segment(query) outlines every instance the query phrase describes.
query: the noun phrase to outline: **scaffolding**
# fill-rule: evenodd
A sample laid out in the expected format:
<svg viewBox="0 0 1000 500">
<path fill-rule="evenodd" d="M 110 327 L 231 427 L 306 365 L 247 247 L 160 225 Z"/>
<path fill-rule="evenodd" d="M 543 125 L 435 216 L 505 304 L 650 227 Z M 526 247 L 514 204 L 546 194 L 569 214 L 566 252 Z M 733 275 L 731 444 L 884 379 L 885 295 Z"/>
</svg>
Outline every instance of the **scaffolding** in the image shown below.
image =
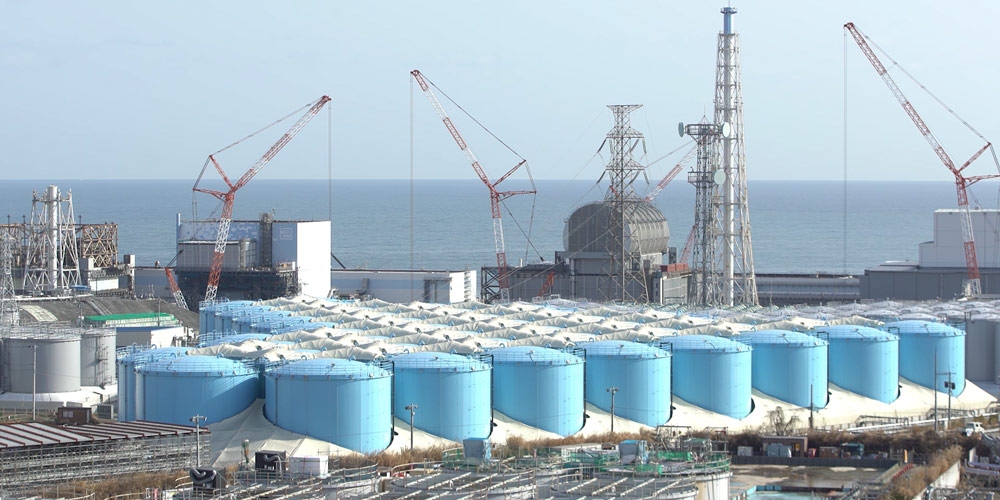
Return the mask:
<svg viewBox="0 0 1000 500">
<path fill-rule="evenodd" d="M 102 224 L 80 224 L 76 226 L 76 231 L 80 257 L 92 259 L 93 266 L 99 268 L 111 267 L 118 264 L 118 226 L 114 223 L 106 223 Z"/>
<path fill-rule="evenodd" d="M 28 494 L 47 485 L 67 484 L 83 480 L 98 480 L 127 474 L 165 472 L 183 470 L 198 462 L 197 455 L 200 447 L 201 461 L 209 461 L 209 446 L 198 446 L 198 440 L 210 440 L 208 429 L 200 429 L 201 435 L 192 427 L 146 422 L 96 424 L 76 426 L 55 426 L 39 423 L 24 423 L 0 425 L 0 494 L 7 496 Z"/>
</svg>

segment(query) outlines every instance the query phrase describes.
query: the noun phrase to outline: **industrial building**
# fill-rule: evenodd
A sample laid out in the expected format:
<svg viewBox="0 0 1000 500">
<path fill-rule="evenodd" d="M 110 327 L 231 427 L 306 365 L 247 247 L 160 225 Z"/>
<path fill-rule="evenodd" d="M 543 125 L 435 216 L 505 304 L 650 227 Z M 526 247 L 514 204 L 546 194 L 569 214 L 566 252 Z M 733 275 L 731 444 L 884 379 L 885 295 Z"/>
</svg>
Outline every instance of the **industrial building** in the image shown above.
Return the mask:
<svg viewBox="0 0 1000 500">
<path fill-rule="evenodd" d="M 230 222 L 218 288 L 218 297 L 232 300 L 277 298 L 302 293 L 315 296 L 326 296 L 330 290 L 331 233 L 329 221 L 278 221 L 266 212 L 257 221 L 235 220 Z M 219 220 L 184 221 L 177 217 L 177 253 L 174 271 L 181 291 L 193 307 L 205 296 L 219 229 Z M 164 274 L 157 296 L 164 292 L 168 298 L 172 292 L 166 286 L 164 270 L 154 270 L 151 274 Z"/>
</svg>

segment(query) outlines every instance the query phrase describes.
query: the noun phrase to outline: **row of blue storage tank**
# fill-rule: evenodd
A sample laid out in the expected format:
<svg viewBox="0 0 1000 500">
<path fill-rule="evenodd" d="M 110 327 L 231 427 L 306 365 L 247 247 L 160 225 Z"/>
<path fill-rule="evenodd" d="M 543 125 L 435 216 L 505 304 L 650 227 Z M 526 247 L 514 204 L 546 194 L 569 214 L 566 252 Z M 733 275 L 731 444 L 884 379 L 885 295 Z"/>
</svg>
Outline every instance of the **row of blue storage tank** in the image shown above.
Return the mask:
<svg viewBox="0 0 1000 500">
<path fill-rule="evenodd" d="M 884 330 L 847 325 L 819 328 L 808 334 L 781 330 L 750 331 L 730 338 L 696 335 L 661 337 L 654 345 L 612 340 L 580 343 L 569 351 L 529 346 L 502 347 L 471 357 L 441 352 L 410 352 L 369 363 L 346 359 L 314 358 L 279 364 L 204 356 L 186 356 L 183 348 L 167 348 L 127 353 L 118 359 L 120 419 L 186 424 L 193 414 L 205 415 L 209 424 L 226 419 L 248 408 L 258 398 L 265 398 L 265 416 L 275 425 L 364 453 L 380 451 L 390 444 L 394 417 L 406 420 L 411 416 L 407 406 L 416 404 L 415 427 L 454 441 L 490 435 L 493 409 L 530 426 L 565 436 L 579 431 L 584 425 L 585 401 L 609 412 L 613 396 L 616 415 L 650 426 L 665 424 L 671 417 L 671 395 L 717 413 L 740 419 L 751 413 L 751 388 L 798 406 L 824 408 L 827 400 L 828 380 L 850 391 L 887 403 L 898 397 L 900 375 L 926 387 L 940 386 L 930 369 L 936 355 L 938 371 L 964 374 L 964 331 L 936 323 L 912 321 L 887 325 Z M 955 376 L 955 396 L 964 390 L 964 376 Z"/>
</svg>

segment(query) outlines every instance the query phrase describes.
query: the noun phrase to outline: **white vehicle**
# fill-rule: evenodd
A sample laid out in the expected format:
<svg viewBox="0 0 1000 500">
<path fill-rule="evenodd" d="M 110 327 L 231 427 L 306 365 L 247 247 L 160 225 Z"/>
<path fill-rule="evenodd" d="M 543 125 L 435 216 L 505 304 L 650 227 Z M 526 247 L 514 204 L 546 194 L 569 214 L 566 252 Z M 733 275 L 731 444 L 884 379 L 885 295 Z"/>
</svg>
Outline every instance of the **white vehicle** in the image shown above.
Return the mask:
<svg viewBox="0 0 1000 500">
<path fill-rule="evenodd" d="M 966 424 L 962 432 L 965 436 L 971 436 L 975 433 L 983 433 L 984 429 L 981 423 L 973 421 Z"/>
</svg>

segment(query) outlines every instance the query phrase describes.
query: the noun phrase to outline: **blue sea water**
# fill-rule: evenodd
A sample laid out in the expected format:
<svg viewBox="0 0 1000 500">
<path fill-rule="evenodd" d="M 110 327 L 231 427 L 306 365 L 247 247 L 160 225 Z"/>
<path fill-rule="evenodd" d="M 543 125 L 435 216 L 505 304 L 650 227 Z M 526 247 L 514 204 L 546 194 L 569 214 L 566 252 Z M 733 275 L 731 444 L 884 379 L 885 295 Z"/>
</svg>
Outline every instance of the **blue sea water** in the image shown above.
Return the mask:
<svg viewBox="0 0 1000 500">
<path fill-rule="evenodd" d="M 273 212 L 277 220 L 332 220 L 333 252 L 348 268 L 397 269 L 473 269 L 496 263 L 488 190 L 477 180 L 278 180 L 256 179 L 237 193 L 234 212 L 235 219 L 257 219 L 262 211 Z M 956 207 L 954 184 L 946 182 L 795 181 L 751 181 L 748 185 L 754 261 L 758 273 L 801 272 L 859 272 L 889 260 L 917 260 L 917 243 L 932 239 L 934 209 Z M 190 180 L 76 180 L 42 181 L 16 180 L 0 183 L 0 215 L 16 223 L 31 216 L 33 189 L 41 193 L 48 184 L 57 184 L 64 193 L 71 190 L 76 217 L 84 223 L 116 222 L 119 227 L 119 253 L 134 253 L 140 265 L 164 264 L 173 257 L 176 218 L 192 219 L 196 204 L 198 218 L 218 217 L 219 203 L 203 193 L 193 198 Z M 507 200 L 503 218 L 508 260 L 512 265 L 553 259 L 553 252 L 563 249 L 563 224 L 575 207 L 602 198 L 605 190 L 591 181 L 536 180 L 537 196 L 520 195 Z M 671 246 L 683 247 L 693 220 L 694 190 L 689 184 L 674 181 L 653 201 L 667 217 L 671 228 Z M 503 188 L 510 190 L 526 188 L 527 183 L 509 180 Z"/>
</svg>

